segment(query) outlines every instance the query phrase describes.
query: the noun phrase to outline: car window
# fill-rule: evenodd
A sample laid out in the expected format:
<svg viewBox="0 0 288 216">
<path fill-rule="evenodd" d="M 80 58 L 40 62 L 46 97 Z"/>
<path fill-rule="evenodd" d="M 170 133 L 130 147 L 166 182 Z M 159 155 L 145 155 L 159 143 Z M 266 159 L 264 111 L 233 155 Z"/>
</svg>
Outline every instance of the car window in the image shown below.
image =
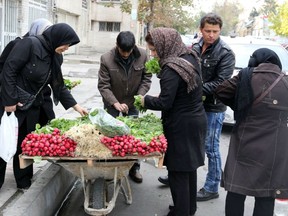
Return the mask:
<svg viewBox="0 0 288 216">
<path fill-rule="evenodd" d="M 247 67 L 250 55 L 256 50 L 260 48 L 267 48 L 272 50 L 277 53 L 281 61 L 283 70 L 288 72 L 288 53 L 283 47 L 275 45 L 269 45 L 251 44 L 229 44 L 229 45 L 235 54 L 236 58 L 235 68 L 242 68 Z"/>
</svg>

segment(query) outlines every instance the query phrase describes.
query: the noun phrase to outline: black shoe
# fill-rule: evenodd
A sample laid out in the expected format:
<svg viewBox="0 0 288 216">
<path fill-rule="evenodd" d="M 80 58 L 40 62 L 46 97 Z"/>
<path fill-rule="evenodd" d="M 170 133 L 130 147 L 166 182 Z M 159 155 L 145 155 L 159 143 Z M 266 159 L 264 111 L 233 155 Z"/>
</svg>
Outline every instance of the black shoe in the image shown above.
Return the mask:
<svg viewBox="0 0 288 216">
<path fill-rule="evenodd" d="M 197 193 L 197 201 L 207 201 L 213 199 L 220 197 L 219 196 L 218 192 L 214 193 L 207 192 L 203 187 L 202 189 L 200 189 Z"/>
<path fill-rule="evenodd" d="M 142 175 L 140 173 L 139 169 L 133 170 L 132 169 L 129 171 L 129 175 L 132 180 L 137 183 L 142 183 L 143 179 Z"/>
<path fill-rule="evenodd" d="M 160 176 L 158 179 L 159 182 L 167 186 L 169 186 L 169 181 L 168 176 Z"/>
</svg>

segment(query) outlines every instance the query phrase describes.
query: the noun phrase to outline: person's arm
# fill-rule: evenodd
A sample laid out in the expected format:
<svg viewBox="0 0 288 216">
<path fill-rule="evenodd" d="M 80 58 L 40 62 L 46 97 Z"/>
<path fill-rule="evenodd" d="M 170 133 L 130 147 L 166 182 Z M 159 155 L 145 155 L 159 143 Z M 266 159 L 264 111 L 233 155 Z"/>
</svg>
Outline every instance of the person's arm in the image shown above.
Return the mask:
<svg viewBox="0 0 288 216">
<path fill-rule="evenodd" d="M 223 103 L 228 106 L 233 110 L 234 110 L 234 106 L 235 96 L 237 85 L 239 78 L 239 76 L 238 75 L 222 82 L 215 90 L 215 94 L 218 99 Z"/>
<path fill-rule="evenodd" d="M 204 95 L 213 95 L 217 86 L 223 82 L 223 81 L 228 79 L 232 76 L 235 65 L 235 56 L 233 52 L 231 51 L 229 51 L 220 61 L 215 69 L 214 74 L 215 72 L 215 78 L 212 80 L 208 82 L 203 83 L 203 91 Z"/>
<path fill-rule="evenodd" d="M 141 82 L 138 89 L 137 94 L 140 95 L 144 96 L 149 90 L 151 86 L 151 82 L 152 74 L 150 73 L 146 73 L 145 64 L 142 72 L 142 77 Z M 147 62 L 148 58 L 147 60 L 147 55 L 145 54 L 146 55 L 145 62 Z"/>
<path fill-rule="evenodd" d="M 104 60 L 103 56 L 101 56 L 100 61 L 100 68 L 98 74 L 98 89 L 101 95 L 104 99 L 104 100 L 108 102 L 111 106 L 118 102 L 111 89 L 111 80 L 109 70 L 106 65 Z"/>
<path fill-rule="evenodd" d="M 167 110 L 171 109 L 175 99 L 179 83 L 180 76 L 173 70 L 168 67 L 165 67 L 160 80 L 160 87 L 161 91 L 158 97 L 154 97 L 147 94 L 144 98 L 144 107 L 148 109 L 155 110 Z"/>
<path fill-rule="evenodd" d="M 10 112 L 12 108 L 13 106 L 13 108 L 12 112 L 16 110 L 16 106 L 19 102 L 16 88 L 17 80 L 18 73 L 20 72 L 30 59 L 30 58 L 32 51 L 32 41 L 29 39 L 23 39 L 22 38 L 21 43 L 16 43 L 13 48 L 10 52 L 4 64 L 2 72 L 1 91 L 2 103 L 5 107 L 9 107 Z M 8 111 L 6 108 L 4 110 Z"/>
</svg>

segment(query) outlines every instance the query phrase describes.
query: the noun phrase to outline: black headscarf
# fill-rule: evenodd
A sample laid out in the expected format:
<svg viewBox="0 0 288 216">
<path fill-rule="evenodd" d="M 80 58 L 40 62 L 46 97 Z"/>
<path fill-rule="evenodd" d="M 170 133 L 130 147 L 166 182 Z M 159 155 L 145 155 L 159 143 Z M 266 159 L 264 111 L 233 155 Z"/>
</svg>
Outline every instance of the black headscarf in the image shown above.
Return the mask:
<svg viewBox="0 0 288 216">
<path fill-rule="evenodd" d="M 51 85 L 53 92 L 54 99 L 54 103 L 57 105 L 59 101 L 61 91 L 64 86 L 64 82 L 61 69 L 62 60 L 62 56 L 55 52 L 56 48 L 63 45 L 67 45 L 72 46 L 80 42 L 80 40 L 76 33 L 73 29 L 72 27 L 65 23 L 59 23 L 51 26 L 46 30 L 42 34 L 45 40 L 45 42 L 41 41 L 42 43 L 52 56 L 51 75 Z"/>
<path fill-rule="evenodd" d="M 280 60 L 277 54 L 273 51 L 267 48 L 261 48 L 254 51 L 254 52 L 251 56 L 249 60 L 248 67 L 257 67 L 259 64 L 264 63 L 271 63 L 279 66 L 279 67 L 282 71 L 282 65 Z"/>
<path fill-rule="evenodd" d="M 248 67 L 242 69 L 239 73 L 239 78 L 236 91 L 235 98 L 234 117 L 236 121 L 236 126 L 246 117 L 248 112 L 252 105 L 254 100 L 254 97 L 252 88 L 251 84 L 252 74 L 254 70 L 254 68 L 259 66 L 260 64 L 265 63 L 269 63 L 273 64 L 278 65 L 280 69 L 282 69 L 282 65 L 280 60 L 277 54 L 273 51 L 267 48 L 261 48 L 254 51 L 254 52 L 251 56 L 248 63 Z"/>
</svg>

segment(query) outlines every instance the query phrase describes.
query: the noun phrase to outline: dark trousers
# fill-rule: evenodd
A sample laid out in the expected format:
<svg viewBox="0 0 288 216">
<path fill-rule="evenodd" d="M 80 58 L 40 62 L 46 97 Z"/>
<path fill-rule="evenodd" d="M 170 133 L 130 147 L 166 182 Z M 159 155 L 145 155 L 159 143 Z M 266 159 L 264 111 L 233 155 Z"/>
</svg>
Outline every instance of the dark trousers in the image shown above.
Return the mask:
<svg viewBox="0 0 288 216">
<path fill-rule="evenodd" d="M 27 134 L 27 132 L 26 121 L 19 127 L 18 138 L 17 149 L 16 153 L 13 158 L 13 168 L 15 180 L 16 180 L 17 188 L 23 188 L 30 187 L 31 183 L 31 180 L 33 176 L 33 164 L 29 166 L 24 169 L 20 169 L 19 158 L 19 154 L 23 153 L 22 152 L 21 148 L 21 144 Z M 0 160 L 0 188 L 4 182 L 5 178 L 6 168 L 7 164 L 1 157 Z"/>
<path fill-rule="evenodd" d="M 225 211 L 225 215 L 228 216 L 243 216 L 244 214 L 244 205 L 246 197 L 246 195 L 243 195 L 231 192 L 228 191 L 226 198 Z M 273 216 L 275 199 L 271 197 L 255 197 L 255 202 L 254 207 L 253 216 Z"/>
<path fill-rule="evenodd" d="M 168 171 L 168 175 L 170 190 L 171 190 L 172 198 L 174 203 L 174 207 L 169 214 L 169 215 L 174 216 L 185 216 L 194 215 L 197 209 L 196 197 L 197 191 L 197 170 L 190 172 L 184 172 Z"/>
</svg>

